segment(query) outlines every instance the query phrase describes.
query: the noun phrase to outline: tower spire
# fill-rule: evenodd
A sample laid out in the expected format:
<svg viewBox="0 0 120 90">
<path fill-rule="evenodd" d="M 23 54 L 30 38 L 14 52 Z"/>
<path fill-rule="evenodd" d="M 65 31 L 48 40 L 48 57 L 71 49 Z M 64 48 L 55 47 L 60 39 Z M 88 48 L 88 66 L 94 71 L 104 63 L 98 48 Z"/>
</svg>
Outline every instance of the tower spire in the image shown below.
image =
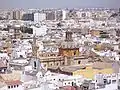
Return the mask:
<svg viewBox="0 0 120 90">
<path fill-rule="evenodd" d="M 32 55 L 33 57 L 37 57 L 37 52 L 38 48 L 36 44 L 36 35 L 33 36 L 33 37 L 32 50 Z"/>
</svg>

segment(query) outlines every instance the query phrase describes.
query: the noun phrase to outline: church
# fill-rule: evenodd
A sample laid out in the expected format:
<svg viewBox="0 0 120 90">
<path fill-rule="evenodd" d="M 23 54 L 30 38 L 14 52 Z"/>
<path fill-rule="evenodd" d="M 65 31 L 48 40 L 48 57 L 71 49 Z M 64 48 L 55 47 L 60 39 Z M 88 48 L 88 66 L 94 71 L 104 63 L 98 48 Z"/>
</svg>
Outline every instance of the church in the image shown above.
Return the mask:
<svg viewBox="0 0 120 90">
<path fill-rule="evenodd" d="M 65 40 L 62 42 L 60 44 L 58 48 L 59 50 L 57 54 L 50 56 L 52 55 L 44 56 L 45 52 L 42 56 L 39 56 L 40 61 L 43 67 L 47 69 L 47 68 L 51 67 L 49 68 L 53 67 L 66 66 L 73 65 L 77 65 L 81 64 L 81 62 L 87 61 L 88 58 L 80 55 L 79 47 L 80 49 L 80 47 L 78 43 L 73 41 L 72 35 L 73 33 L 69 30 L 67 30 L 65 34 Z"/>
</svg>

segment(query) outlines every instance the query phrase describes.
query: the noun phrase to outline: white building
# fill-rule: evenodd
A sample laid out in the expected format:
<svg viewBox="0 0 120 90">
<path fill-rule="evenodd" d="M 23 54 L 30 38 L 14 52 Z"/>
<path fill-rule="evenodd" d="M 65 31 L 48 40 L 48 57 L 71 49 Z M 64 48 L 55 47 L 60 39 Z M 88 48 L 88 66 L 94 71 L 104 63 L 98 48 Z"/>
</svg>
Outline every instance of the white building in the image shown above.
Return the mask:
<svg viewBox="0 0 120 90">
<path fill-rule="evenodd" d="M 78 10 L 77 15 L 79 18 L 90 18 L 91 16 L 91 12 L 87 12 L 83 11 L 79 12 Z"/>
<path fill-rule="evenodd" d="M 0 90 L 24 90 L 23 85 L 22 87 L 22 82 L 18 80 L 14 81 L 5 82 L 1 88 L 0 86 Z"/>
<path fill-rule="evenodd" d="M 44 13 L 35 13 L 34 16 L 34 22 L 39 22 L 45 20 L 46 20 L 46 14 Z"/>
<path fill-rule="evenodd" d="M 66 18 L 67 12 L 64 10 L 62 10 L 62 16 L 63 14 L 62 19 L 63 20 L 67 19 Z"/>
<path fill-rule="evenodd" d="M 31 26 L 32 29 L 33 27 L 33 35 L 40 36 L 44 36 L 45 35 L 47 30 L 47 26 L 45 25 L 43 25 L 38 27 L 34 26 Z"/>
<path fill-rule="evenodd" d="M 95 82 L 96 80 L 95 85 L 96 90 L 118 90 L 118 86 L 120 82 L 120 74 L 119 73 L 117 74 L 113 74 L 107 75 L 97 74 L 95 77 Z"/>
</svg>

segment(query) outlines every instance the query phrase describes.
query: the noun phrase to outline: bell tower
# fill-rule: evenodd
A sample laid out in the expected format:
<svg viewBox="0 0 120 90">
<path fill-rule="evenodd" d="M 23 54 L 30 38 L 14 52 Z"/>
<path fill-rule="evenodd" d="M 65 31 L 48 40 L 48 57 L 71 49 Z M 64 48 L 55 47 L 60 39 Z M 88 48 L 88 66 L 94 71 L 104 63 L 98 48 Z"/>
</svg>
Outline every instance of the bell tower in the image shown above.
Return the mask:
<svg viewBox="0 0 120 90">
<path fill-rule="evenodd" d="M 31 62 L 32 64 L 33 70 L 37 70 L 37 72 L 40 66 L 39 63 L 39 59 L 37 59 L 37 52 L 38 48 L 36 44 L 36 39 L 37 39 L 34 35 L 33 37 L 32 50 L 32 58 Z"/>
<path fill-rule="evenodd" d="M 66 33 L 66 37 L 65 41 L 68 42 L 72 42 L 73 41 L 72 36 L 72 32 L 68 31 Z"/>
<path fill-rule="evenodd" d="M 70 57 L 79 56 L 79 45 L 75 42 L 74 41 L 72 37 L 72 32 L 71 31 L 67 31 L 66 34 L 65 39 L 61 44 L 60 48 L 59 49 L 59 55 L 62 56 Z"/>
<path fill-rule="evenodd" d="M 36 44 L 36 37 L 34 35 L 33 39 L 32 48 L 32 55 L 33 57 L 37 57 L 37 52 L 38 48 Z"/>
</svg>

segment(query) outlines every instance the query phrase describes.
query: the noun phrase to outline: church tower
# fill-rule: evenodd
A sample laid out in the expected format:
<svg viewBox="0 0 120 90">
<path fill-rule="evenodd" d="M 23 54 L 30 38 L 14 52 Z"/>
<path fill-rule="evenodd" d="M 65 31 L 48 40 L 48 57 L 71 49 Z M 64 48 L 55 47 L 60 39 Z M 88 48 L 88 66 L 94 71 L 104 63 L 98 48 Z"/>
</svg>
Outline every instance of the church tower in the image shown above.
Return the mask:
<svg viewBox="0 0 120 90">
<path fill-rule="evenodd" d="M 34 35 L 33 39 L 32 48 L 32 58 L 33 58 L 31 62 L 32 62 L 32 65 L 34 70 L 38 70 L 39 66 L 39 60 L 37 58 L 37 52 L 38 48 L 36 44 L 36 37 Z"/>
<path fill-rule="evenodd" d="M 38 48 L 36 44 L 36 37 L 34 35 L 33 39 L 32 48 L 32 57 L 37 57 L 37 52 Z"/>
<path fill-rule="evenodd" d="M 66 34 L 66 36 L 64 42 L 62 42 L 60 47 L 59 50 L 59 54 L 60 56 L 64 56 L 65 58 L 65 65 L 72 65 L 74 62 L 74 57 L 79 56 L 79 45 L 75 42 L 73 40 L 72 36 L 72 32 L 71 31 L 67 31 Z"/>
<path fill-rule="evenodd" d="M 66 37 L 65 41 L 68 42 L 72 42 L 73 41 L 72 36 L 72 32 L 68 31 L 66 33 Z"/>
<path fill-rule="evenodd" d="M 66 34 L 66 36 L 64 42 L 61 43 L 61 45 L 59 49 L 59 55 L 62 56 L 70 57 L 79 56 L 79 47 L 75 41 L 74 43 L 72 36 L 72 32 L 71 31 L 67 31 Z"/>
</svg>

